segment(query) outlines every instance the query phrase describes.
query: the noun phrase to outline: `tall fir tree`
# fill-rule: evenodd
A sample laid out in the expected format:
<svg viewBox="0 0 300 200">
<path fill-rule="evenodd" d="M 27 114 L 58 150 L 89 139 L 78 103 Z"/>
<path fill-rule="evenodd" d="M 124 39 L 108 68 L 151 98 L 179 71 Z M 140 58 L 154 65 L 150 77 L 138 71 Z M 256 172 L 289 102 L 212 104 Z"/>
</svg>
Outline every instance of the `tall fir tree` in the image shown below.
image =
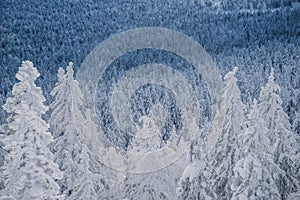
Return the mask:
<svg viewBox="0 0 300 200">
<path fill-rule="evenodd" d="M 64 173 L 63 179 L 59 182 L 62 188 L 62 192 L 66 197 L 66 199 L 97 199 L 97 192 L 94 185 L 96 177 L 90 170 L 90 154 L 86 146 L 82 142 L 80 137 L 81 125 L 75 123 L 80 122 L 84 123 L 84 117 L 82 113 L 83 97 L 78 82 L 74 78 L 74 73 L 71 62 L 67 67 L 67 74 L 61 67 L 58 71 L 58 81 L 51 93 L 55 100 L 51 103 L 50 108 L 52 112 L 49 120 L 54 136 L 55 141 L 51 144 L 51 148 L 55 156 L 55 161 L 59 166 L 59 167 Z"/>
<path fill-rule="evenodd" d="M 240 158 L 241 150 L 238 139 L 244 130 L 245 114 L 245 105 L 242 103 L 240 95 L 240 90 L 237 85 L 237 80 L 235 76 L 238 68 L 234 66 L 233 70 L 227 73 L 224 78 L 225 84 L 221 98 L 220 108 L 212 122 L 212 132 L 208 141 L 207 150 L 207 158 L 214 171 L 213 177 L 214 181 L 215 191 L 218 196 L 218 199 L 230 199 L 232 195 L 231 185 L 233 180 L 228 177 L 233 177 L 234 173 L 234 167 L 236 163 Z"/>
<path fill-rule="evenodd" d="M 13 97 L 8 98 L 3 108 L 8 112 L 9 116 L 7 120 L 7 134 L 3 141 L 5 150 L 8 152 L 5 159 L 5 163 L 3 167 L 4 183 L 5 188 L 2 194 L 18 199 L 26 200 L 33 199 L 60 199 L 63 197 L 59 195 L 60 190 L 59 186 L 55 181 L 62 178 L 62 173 L 53 161 L 53 155 L 47 146 L 54 140 L 50 132 L 48 132 L 49 125 L 42 119 L 42 115 L 46 113 L 48 107 L 43 104 L 45 101 L 41 88 L 35 85 L 35 81 L 40 75 L 37 70 L 30 61 L 24 61 L 15 77 L 20 81 L 14 85 L 12 91 Z"/>
<path fill-rule="evenodd" d="M 300 137 L 291 131 L 291 126 L 289 121 L 288 116 L 284 111 L 282 107 L 282 100 L 280 96 L 280 89 L 279 85 L 275 83 L 274 78 L 274 70 L 272 67 L 268 81 L 261 91 L 259 99 L 260 102 L 258 106 L 261 115 L 266 127 L 268 128 L 268 136 L 271 141 L 272 146 L 275 148 L 274 155 L 274 160 L 281 168 L 285 173 L 279 180 L 277 183 L 282 199 L 287 199 L 288 195 L 292 193 L 300 193 Z"/>
<path fill-rule="evenodd" d="M 268 129 L 265 126 L 260 116 L 259 111 L 257 107 L 257 101 L 254 99 L 252 108 L 248 116 L 247 127 L 244 134 L 238 139 L 242 141 L 243 156 L 236 164 L 234 168 L 234 184 L 232 188 L 234 192 L 232 199 L 238 200 L 247 199 L 270 199 L 268 200 L 276 199 L 280 199 L 280 195 L 276 185 L 276 180 L 278 180 L 280 175 L 281 171 L 278 165 L 273 161 L 275 148 L 272 147 L 270 139 L 267 136 Z"/>
</svg>

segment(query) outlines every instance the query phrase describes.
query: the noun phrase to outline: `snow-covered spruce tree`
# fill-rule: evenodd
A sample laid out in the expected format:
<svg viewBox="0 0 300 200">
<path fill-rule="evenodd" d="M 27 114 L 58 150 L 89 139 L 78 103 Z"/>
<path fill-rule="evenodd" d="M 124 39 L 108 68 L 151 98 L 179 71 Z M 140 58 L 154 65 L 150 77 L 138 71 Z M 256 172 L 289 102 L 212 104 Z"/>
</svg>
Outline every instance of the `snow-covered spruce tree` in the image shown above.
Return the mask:
<svg viewBox="0 0 300 200">
<path fill-rule="evenodd" d="M 205 160 L 195 160 L 193 163 L 186 168 L 179 182 L 179 186 L 177 189 L 177 193 L 178 199 L 187 200 L 185 199 L 192 200 L 196 199 L 199 200 L 212 200 L 217 199 L 217 196 L 213 189 L 211 182 L 212 175 L 211 170 L 212 170 L 208 164 Z"/>
<path fill-rule="evenodd" d="M 241 149 L 238 140 L 243 132 L 244 131 L 245 113 L 245 107 L 241 100 L 240 93 L 235 75 L 238 69 L 237 67 L 234 67 L 232 71 L 228 72 L 224 77 L 225 85 L 221 99 L 220 109 L 213 120 L 212 125 L 212 132 L 209 138 L 207 149 L 207 158 L 214 171 L 212 178 L 214 179 L 213 185 L 214 185 L 215 192 L 218 196 L 218 199 L 230 199 L 232 195 L 231 185 L 233 180 L 231 178 L 234 174 L 234 167 L 241 155 Z"/>
<path fill-rule="evenodd" d="M 206 136 L 208 131 L 212 124 L 205 118 L 202 123 L 202 128 L 197 135 L 196 139 L 191 143 L 189 152 L 188 159 L 191 163 L 191 164 L 187 166 L 178 182 L 178 186 L 176 191 L 178 199 L 200 199 L 198 200 L 207 199 L 217 199 L 217 196 L 213 189 L 212 182 L 212 169 L 206 159 L 203 154 L 205 146 L 202 144 L 206 144 Z"/>
<path fill-rule="evenodd" d="M 8 129 L 7 136 L 3 139 L 4 147 L 8 152 L 5 159 L 5 163 L 3 167 L 4 181 L 5 188 L 2 194 L 10 196 L 16 199 L 28 200 L 37 199 L 60 199 L 63 197 L 59 195 L 60 190 L 59 186 L 55 181 L 62 178 L 62 174 L 58 167 L 53 161 L 53 155 L 47 146 L 53 141 L 52 135 L 48 131 L 49 125 L 42 119 L 41 115 L 47 111 L 48 107 L 43 104 L 45 100 L 41 89 L 35 85 L 35 81 L 40 75 L 37 70 L 30 61 L 24 61 L 15 77 L 20 81 L 14 85 L 12 91 L 13 97 L 8 98 L 3 108 L 8 112 L 9 116 L 7 120 L 7 125 Z"/>
<path fill-rule="evenodd" d="M 274 82 L 274 69 L 272 68 L 267 84 L 262 88 L 259 99 L 259 103 L 258 107 L 261 115 L 264 121 L 265 125 L 269 130 L 267 134 L 271 141 L 271 145 L 275 148 L 274 156 L 274 160 L 280 167 L 285 173 L 279 180 L 276 184 L 277 184 L 282 199 L 286 199 L 290 193 L 300 193 L 300 139 L 298 135 L 294 134 L 291 130 L 291 126 L 289 121 L 288 116 L 284 111 L 282 107 L 282 101 L 280 95 L 280 89 L 279 85 Z"/>
<path fill-rule="evenodd" d="M 67 74 L 61 67 L 58 71 L 58 81 L 51 93 L 55 100 L 51 103 L 50 108 L 52 111 L 49 121 L 54 137 L 54 141 L 51 145 L 51 150 L 54 152 L 55 160 L 59 167 L 64 173 L 64 177 L 59 183 L 63 193 L 66 197 L 66 199 L 97 199 L 94 185 L 95 179 L 98 177 L 89 170 L 90 154 L 86 146 L 81 141 L 78 127 L 81 125 L 74 124 L 79 121 L 74 119 L 79 117 L 84 124 L 84 118 L 82 114 L 83 96 L 77 81 L 74 78 L 74 74 L 72 66 L 74 64 L 70 63 L 67 67 Z"/>
<path fill-rule="evenodd" d="M 279 167 L 274 161 L 274 147 L 272 147 L 270 139 L 267 136 L 268 129 L 265 126 L 260 116 L 259 111 L 257 107 L 257 103 L 256 99 L 254 99 L 252 108 L 248 116 L 247 127 L 244 134 L 238 139 L 242 140 L 243 156 L 237 163 L 234 168 L 235 181 L 232 189 L 235 191 L 231 199 L 241 200 L 246 199 L 280 199 L 280 195 L 278 189 L 276 185 L 276 179 L 279 180 L 279 175 L 281 171 Z"/>
</svg>

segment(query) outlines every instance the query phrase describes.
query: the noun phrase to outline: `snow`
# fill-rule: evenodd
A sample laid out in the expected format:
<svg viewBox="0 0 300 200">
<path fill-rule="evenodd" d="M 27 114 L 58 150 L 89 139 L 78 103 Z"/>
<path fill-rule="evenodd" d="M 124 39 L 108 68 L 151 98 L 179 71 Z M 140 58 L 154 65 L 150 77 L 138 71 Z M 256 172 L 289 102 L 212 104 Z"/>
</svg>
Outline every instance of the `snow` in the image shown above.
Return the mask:
<svg viewBox="0 0 300 200">
<path fill-rule="evenodd" d="M 54 160 L 58 165 L 64 174 L 63 179 L 59 181 L 62 192 L 65 196 L 65 198 L 70 200 L 81 199 L 97 199 L 97 194 L 95 190 L 96 181 L 99 185 L 96 187 L 100 188 L 103 183 L 99 184 L 98 179 L 98 175 L 94 174 L 90 171 L 90 152 L 81 139 L 80 133 L 82 130 L 80 124 L 76 124 L 76 120 L 84 125 L 85 117 L 80 109 L 83 104 L 83 96 L 77 82 L 74 78 L 73 63 L 70 62 L 65 72 L 61 67 L 58 71 L 58 81 L 55 87 L 50 93 L 54 97 L 54 101 L 50 104 L 51 114 L 49 121 L 53 131 L 54 139 L 55 139 L 50 146 L 52 151 L 54 152 Z"/>
<path fill-rule="evenodd" d="M 178 199 L 194 198 L 203 199 L 229 198 L 234 199 L 252 199 L 257 197 L 264 198 L 277 199 L 283 195 L 285 199 L 297 197 L 300 187 L 299 176 L 297 172 L 300 168 L 298 136 L 291 131 L 287 114 L 283 111 L 281 99 L 279 95 L 280 88 L 275 82 L 272 68 L 268 81 L 261 91 L 259 103 L 255 98 L 245 117 L 246 106 L 242 103 L 236 76 L 238 68 L 236 66 L 224 76 L 225 84 L 221 98 L 220 108 L 212 122 L 213 128 L 209 129 L 210 123 L 201 131 L 208 131 L 208 139 L 213 146 L 209 146 L 201 143 L 206 141 L 200 130 L 197 130 L 197 122 L 183 113 L 182 119 L 189 119 L 189 126 L 183 126 L 183 130 L 191 132 L 196 131 L 198 137 L 190 144 L 189 137 L 185 135 L 176 139 L 177 130 L 174 126 L 166 148 L 162 148 L 159 128 L 163 123 L 159 119 L 166 119 L 163 106 L 156 105 L 151 108 L 148 115 L 142 115 L 137 121 L 136 133 L 126 153 L 112 147 L 107 147 L 103 140 L 93 140 L 93 135 L 98 134 L 91 110 L 84 109 L 83 102 L 84 97 L 78 83 L 74 78 L 73 64 L 69 63 L 66 73 L 61 67 L 58 71 L 58 81 L 51 93 L 54 99 L 50 106 L 52 112 L 49 120 L 54 137 L 54 141 L 48 130 L 49 126 L 41 117 L 49 108 L 43 104 L 45 100 L 41 88 L 35 86 L 35 81 L 39 74 L 30 61 L 23 62 L 16 77 L 21 81 L 13 86 L 13 98 L 8 98 L 4 108 L 10 114 L 6 125 L 1 127 L 4 146 L 8 151 L 3 169 L 5 177 L 4 182 L 4 195 L 0 198 L 14 198 L 6 195 L 11 195 L 18 199 L 23 195 L 24 199 L 36 199 L 44 195 L 45 198 L 70 199 L 123 198 L 130 197 L 146 199 L 152 198 L 161 199 L 174 199 L 176 194 Z M 189 157 L 182 156 L 188 144 L 190 148 Z M 177 189 L 175 184 L 167 185 L 174 180 L 178 180 Z M 108 168 L 120 171 L 116 173 L 112 173 Z M 116 191 L 123 191 L 118 194 L 112 194 Z M 21 170 L 16 169 L 15 166 L 21 166 Z M 54 152 L 54 158 L 48 147 Z M 104 161 L 105 167 L 98 161 Z M 18 191 L 24 189 L 24 195 Z M 166 163 L 160 164 L 161 159 Z M 62 194 L 58 192 L 60 186 Z M 111 172 L 112 176 L 108 177 Z"/>
<path fill-rule="evenodd" d="M 103 163 L 98 163 L 94 158 L 103 156 L 107 159 L 113 159 L 119 170 L 124 171 L 123 155 L 119 155 L 113 148 L 102 152 L 109 143 L 105 136 L 97 134 L 97 127 L 94 122 L 97 118 L 93 110 L 86 110 L 76 101 L 72 101 L 73 105 L 65 108 L 60 101 L 50 104 L 54 99 L 56 81 L 62 83 L 65 71 L 61 68 L 56 78 L 57 69 L 61 66 L 66 66 L 71 59 L 74 64 L 69 63 L 69 74 L 78 76 L 77 72 L 81 63 L 91 50 L 101 42 L 110 36 L 132 28 L 145 27 L 156 27 L 169 28 L 185 34 L 201 44 L 211 56 L 221 74 L 225 75 L 234 66 L 238 66 L 238 73 L 234 70 L 225 79 L 235 74 L 242 101 L 250 111 L 253 98 L 259 98 L 260 91 L 264 92 L 257 104 L 264 117 L 260 124 L 253 125 L 254 121 L 247 121 L 249 127 L 240 138 L 232 137 L 242 143 L 250 143 L 241 147 L 243 153 L 235 167 L 237 179 L 242 178 L 252 183 L 248 185 L 238 185 L 236 181 L 232 186 L 236 193 L 234 198 L 249 199 L 253 190 L 257 196 L 276 194 L 277 188 L 271 184 L 262 189 L 254 186 L 263 183 L 264 177 L 278 170 L 267 164 L 273 160 L 272 151 L 276 162 L 289 178 L 280 183 L 285 189 L 284 199 L 299 199 L 299 147 L 299 138 L 294 133 L 300 134 L 300 99 L 299 36 L 297 26 L 299 22 L 299 2 L 270 0 L 264 1 L 246 1 L 242 0 L 228 1 L 203 0 L 181 1 L 169 0 L 165 2 L 153 0 L 148 1 L 142 0 L 137 3 L 114 1 L 95 2 L 90 0 L 76 1 L 41 2 L 12 0 L 3 2 L 0 24 L 0 70 L 0 106 L 5 105 L 4 109 L 0 108 L 0 124 L 15 120 L 9 127 L 24 133 L 29 125 L 41 129 L 41 133 L 49 129 L 43 119 L 49 119 L 50 111 L 43 118 L 31 116 L 37 113 L 44 115 L 48 106 L 15 102 L 11 97 L 21 94 L 28 89 L 37 93 L 30 95 L 24 95 L 24 101 L 41 101 L 53 108 L 53 120 L 56 124 L 49 128 L 55 139 L 61 136 L 63 129 L 74 134 L 69 141 L 74 148 L 66 148 L 65 151 L 81 153 L 76 159 L 84 175 L 72 183 L 78 192 L 84 190 L 83 196 L 99 196 L 95 199 L 120 199 L 126 197 L 117 195 L 122 192 L 130 194 L 127 199 L 151 198 L 153 194 L 158 199 L 165 195 L 170 199 L 175 199 L 175 183 L 180 179 L 183 192 L 179 199 L 192 199 L 201 192 L 204 199 L 219 199 L 208 187 L 213 188 L 214 184 L 210 182 L 215 168 L 206 163 L 204 171 L 198 170 L 204 167 L 197 159 L 203 159 L 209 150 L 203 151 L 203 145 L 207 144 L 205 138 L 209 140 L 208 146 L 212 148 L 222 133 L 211 135 L 209 128 L 203 132 L 189 157 L 189 162 L 184 159 L 179 171 L 166 170 L 148 175 L 153 177 L 135 177 L 103 167 Z M 159 107 L 157 111 L 142 116 L 146 123 L 130 125 L 124 121 L 117 122 L 125 130 L 138 130 L 137 135 L 140 141 L 131 145 L 138 150 L 142 150 L 141 140 L 157 136 L 157 127 L 161 127 L 166 115 Z M 160 63 L 169 59 L 166 65 L 173 66 L 177 63 L 184 63 L 175 56 L 164 52 L 149 51 L 138 58 L 141 51 L 137 53 L 123 55 L 121 61 L 123 69 L 132 64 L 139 64 L 147 62 Z M 1 130 L 0 143 L 0 166 L 2 157 L 7 156 L 3 142 L 11 142 L 11 145 L 19 145 L 18 137 L 11 135 L 10 139 L 6 137 L 8 130 Z M 206 116 L 210 115 L 210 94 L 196 96 L 201 102 L 198 106 L 206 108 L 198 112 Z M 141 157 L 131 156 L 132 160 L 142 158 L 138 166 L 130 166 L 142 171 L 152 164 L 151 159 L 158 158 L 152 155 Z M 38 146 L 43 146 L 43 140 L 47 145 L 52 141 L 50 132 L 39 136 Z M 83 112 L 74 113 L 73 118 L 78 123 L 75 128 L 69 125 L 69 109 L 77 109 Z M 130 177 L 128 189 L 136 183 L 143 183 L 134 189 L 123 190 L 125 183 L 123 177 Z M 23 67 L 14 79 L 20 62 L 29 58 L 36 64 L 37 70 L 30 61 L 25 61 Z M 175 147 L 160 153 L 170 155 L 166 162 L 177 160 L 172 157 Z M 147 140 L 154 149 L 161 145 L 159 138 Z M 218 127 L 219 123 L 214 123 L 213 131 L 220 131 L 223 127 L 228 128 L 230 122 Z M 237 111 L 232 104 L 229 110 L 220 110 L 229 115 Z M 70 94 L 66 88 L 58 96 L 67 98 Z M 9 110 L 22 117 L 16 119 L 4 110 Z M 197 94 L 208 92 L 202 87 L 196 87 Z M 229 149 L 229 146 L 215 148 L 221 153 Z M 74 92 L 79 99 L 87 96 L 79 94 L 77 86 Z M 226 114 L 222 114 L 214 120 L 221 122 Z M 63 148 L 63 138 L 54 148 Z M 30 171 L 34 164 L 30 162 L 25 171 Z M 253 133 L 267 133 L 266 128 L 274 130 L 265 135 Z M 185 74 L 194 71 L 182 70 L 179 75 Z M 35 156 L 42 163 L 47 162 L 40 156 Z M 33 140 L 36 135 L 28 134 L 28 139 Z M 121 144 L 116 141 L 116 146 L 126 146 L 126 142 Z M 13 162 L 11 169 L 22 162 Z M 36 85 L 42 88 L 31 87 L 36 78 Z M 115 95 L 114 102 L 123 101 Z M 80 148 L 81 144 L 89 144 L 87 148 Z M 182 100 L 183 104 L 190 105 L 190 101 Z M 15 82 L 19 80 L 27 83 L 23 85 Z M 1 199 L 15 199 L 4 195 Z M 190 120 L 188 113 L 182 119 Z M 92 169 L 85 174 L 87 165 Z M 114 109 L 113 116 L 120 112 Z M 45 148 L 42 152 L 51 155 Z M 127 120 L 126 116 L 121 112 L 122 118 Z M 24 153 L 29 159 L 33 155 Z M 44 97 L 35 94 L 43 92 Z M 226 95 L 230 95 L 233 91 L 227 91 Z M 79 135 L 79 140 L 75 139 L 74 135 Z M 277 94 L 269 95 L 271 90 Z M 88 91 L 97 89 L 88 87 Z M 119 103 L 122 109 L 127 107 Z M 31 145 L 25 152 L 31 151 Z M 184 178 L 191 179 L 186 183 Z M 187 149 L 179 148 L 179 152 Z M 228 99 L 228 104 L 234 99 Z M 43 191 L 37 186 L 36 190 Z M 7 158 L 13 159 L 14 155 Z M 233 164 L 229 162 L 224 165 Z"/>
<path fill-rule="evenodd" d="M 194 162 L 191 165 L 187 166 L 187 167 L 184 171 L 181 178 L 183 180 L 187 179 L 192 180 L 198 176 L 202 170 L 204 170 L 206 166 L 205 162 L 200 160 L 198 160 Z"/>
<path fill-rule="evenodd" d="M 7 122 L 7 130 L 5 131 L 6 137 L 3 138 L 4 147 L 8 152 L 5 158 L 4 166 L 2 167 L 5 187 L 2 194 L 12 196 L 17 199 L 63 199 L 59 192 L 60 188 L 56 181 L 62 178 L 62 173 L 53 161 L 53 155 L 47 147 L 53 140 L 51 133 L 48 132 L 49 125 L 40 117 L 49 109 L 44 104 L 45 99 L 40 88 L 35 85 L 35 81 L 39 76 L 37 70 L 30 61 L 24 61 L 16 76 L 19 82 L 14 85 L 13 90 L 13 97 L 9 98 L 3 107 L 9 114 Z"/>
<path fill-rule="evenodd" d="M 288 196 L 287 200 L 293 200 L 300 199 L 300 193 L 299 192 L 297 193 L 293 193 Z"/>
<path fill-rule="evenodd" d="M 144 139 L 152 137 L 155 135 L 159 135 L 159 130 L 158 125 L 157 127 L 154 121 L 154 120 L 147 116 L 142 116 L 141 118 L 140 116 L 139 123 L 140 123 L 142 127 L 137 127 L 136 137 L 135 135 L 135 137 Z"/>
<path fill-rule="evenodd" d="M 300 185 L 299 173 L 297 172 L 300 168 L 300 164 L 299 159 L 300 153 L 299 136 L 292 132 L 290 123 L 288 119 L 288 115 L 284 111 L 282 105 L 282 100 L 279 94 L 281 88 L 275 81 L 274 73 L 274 69 L 272 68 L 269 76 L 268 81 L 261 91 L 259 100 L 260 100 L 258 107 L 260 110 L 260 115 L 261 115 L 265 125 L 268 129 L 267 135 L 271 141 L 271 144 L 274 149 L 274 162 L 279 165 L 281 169 L 285 172 L 285 176 L 279 179 L 277 183 L 279 191 L 284 198 L 287 198 L 288 194 L 295 192 L 300 190 L 299 183 Z M 285 183 L 284 187 L 280 182 L 281 183 Z"/>
</svg>

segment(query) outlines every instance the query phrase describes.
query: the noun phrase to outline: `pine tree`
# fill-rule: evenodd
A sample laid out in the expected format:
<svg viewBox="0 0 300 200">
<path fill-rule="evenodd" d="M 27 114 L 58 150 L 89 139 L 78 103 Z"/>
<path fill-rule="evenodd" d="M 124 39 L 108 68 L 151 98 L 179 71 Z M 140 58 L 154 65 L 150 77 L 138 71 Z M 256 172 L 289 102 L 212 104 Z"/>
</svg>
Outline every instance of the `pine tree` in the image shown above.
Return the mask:
<svg viewBox="0 0 300 200">
<path fill-rule="evenodd" d="M 248 116 L 247 127 L 243 136 L 239 139 L 243 141 L 242 143 L 243 151 L 243 157 L 239 160 L 234 168 L 235 180 L 235 185 L 231 188 L 235 191 L 232 197 L 232 199 L 240 200 L 245 199 L 280 199 L 279 192 L 275 183 L 278 178 L 281 171 L 278 165 L 274 163 L 273 158 L 274 152 L 274 148 L 272 147 L 270 139 L 267 136 L 268 129 L 264 125 L 263 121 L 261 119 L 257 105 L 257 101 L 254 99 L 253 105 L 249 115 Z"/>
<path fill-rule="evenodd" d="M 286 173 L 280 179 L 277 183 L 282 199 L 286 199 L 289 193 L 300 192 L 300 150 L 299 143 L 300 139 L 298 135 L 294 134 L 291 130 L 291 126 L 288 119 L 288 115 L 284 111 L 282 107 L 282 101 L 280 95 L 280 89 L 279 85 L 274 82 L 274 69 L 272 68 L 267 84 L 262 89 L 259 98 L 260 102 L 258 106 L 266 127 L 268 128 L 268 137 L 270 138 L 272 146 L 275 148 L 274 157 L 275 163 L 279 164 L 281 168 Z"/>
<path fill-rule="evenodd" d="M 217 199 L 217 196 L 214 190 L 212 183 L 212 178 L 213 170 L 207 161 L 205 155 L 203 154 L 207 137 L 206 137 L 211 127 L 211 122 L 207 119 L 203 119 L 201 123 L 202 123 L 202 127 L 191 144 L 188 156 L 188 161 L 192 163 L 187 166 L 180 179 L 178 183 L 177 194 L 177 199 L 197 199 L 202 200 L 200 199 L 210 200 Z"/>
<path fill-rule="evenodd" d="M 8 98 L 3 108 L 8 112 L 9 116 L 7 120 L 8 131 L 7 136 L 3 139 L 4 147 L 8 152 L 5 159 L 5 163 L 3 167 L 4 181 L 5 188 L 3 194 L 22 200 L 31 199 L 59 199 L 63 196 L 59 195 L 60 188 L 55 180 L 62 178 L 62 174 L 53 160 L 53 155 L 47 147 L 53 140 L 52 136 L 48 131 L 49 125 L 40 117 L 47 111 L 48 107 L 44 105 L 45 99 L 40 88 L 35 85 L 35 81 L 40 75 L 37 70 L 30 61 L 24 61 L 15 77 L 20 81 L 14 85 L 12 91 L 13 97 Z"/>
<path fill-rule="evenodd" d="M 51 144 L 51 148 L 55 156 L 55 161 L 59 166 L 59 167 L 64 173 L 63 179 L 59 182 L 61 186 L 63 194 L 66 196 L 66 199 L 96 199 L 96 192 L 94 188 L 94 184 L 96 176 L 89 170 L 90 154 L 86 146 L 82 142 L 80 136 L 80 125 L 77 126 L 76 122 L 80 121 L 84 124 L 84 117 L 82 114 L 83 96 L 77 81 L 74 78 L 72 64 L 71 62 L 67 68 L 67 74 L 61 67 L 58 71 L 58 81 L 51 93 L 55 100 L 51 103 L 50 108 L 52 112 L 49 120 L 54 136 L 55 141 Z M 81 120 L 74 120 L 79 118 Z"/>
<path fill-rule="evenodd" d="M 75 161 L 77 165 L 78 168 L 76 169 L 78 174 L 76 174 L 76 178 L 74 181 L 71 195 L 66 199 L 71 200 L 92 200 L 97 199 L 97 196 L 94 184 L 97 180 L 96 181 L 97 176 L 96 176 L 88 169 L 90 168 L 89 163 L 90 159 L 87 150 L 86 146 L 82 146 L 81 153 L 77 156 L 79 157 L 77 161 Z"/>
<path fill-rule="evenodd" d="M 182 199 L 183 200 L 187 199 L 192 200 L 196 199 L 199 200 L 212 200 L 217 199 L 217 196 L 213 189 L 211 181 L 212 175 L 212 170 L 211 168 L 205 160 L 196 160 L 190 165 L 186 168 L 179 182 L 179 186 L 177 190 L 178 199 Z"/>
<path fill-rule="evenodd" d="M 215 190 L 218 196 L 218 199 L 230 199 L 232 195 L 231 186 L 233 180 L 228 177 L 233 177 L 234 173 L 233 169 L 235 164 L 239 160 L 241 155 L 240 144 L 238 143 L 238 139 L 243 132 L 245 119 L 245 112 L 244 114 L 245 107 L 241 100 L 240 91 L 237 85 L 237 80 L 235 77 L 238 68 L 234 66 L 233 70 L 227 73 L 224 78 L 225 84 L 221 98 L 220 110 L 216 115 L 213 121 L 212 126 L 212 133 L 209 138 L 207 148 L 208 160 L 210 164 L 215 171 L 213 175 Z"/>
</svg>

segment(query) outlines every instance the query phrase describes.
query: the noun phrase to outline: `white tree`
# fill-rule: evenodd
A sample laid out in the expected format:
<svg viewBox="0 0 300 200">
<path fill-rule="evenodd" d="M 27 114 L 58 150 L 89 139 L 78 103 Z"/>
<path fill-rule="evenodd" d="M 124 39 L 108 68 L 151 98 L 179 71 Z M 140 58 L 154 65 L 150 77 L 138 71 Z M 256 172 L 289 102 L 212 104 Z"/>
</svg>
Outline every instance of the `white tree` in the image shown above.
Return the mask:
<svg viewBox="0 0 300 200">
<path fill-rule="evenodd" d="M 211 172 L 212 170 L 208 164 L 205 160 L 196 160 L 190 165 L 186 168 L 179 182 L 179 186 L 177 189 L 177 193 L 178 199 L 182 199 L 183 200 L 187 199 L 191 200 L 195 199 L 200 200 L 212 200 L 217 199 L 217 196 L 213 189 L 211 182 L 212 174 Z"/>
<path fill-rule="evenodd" d="M 207 131 L 208 133 L 212 125 L 208 119 L 204 119 L 202 123 L 202 127 L 197 135 L 195 139 L 191 144 L 188 156 L 188 160 L 192 163 L 187 166 L 182 175 L 178 183 L 178 187 L 176 191 L 178 199 L 189 199 L 210 200 L 217 199 L 217 195 L 214 191 L 214 186 L 213 188 L 212 180 L 213 170 L 207 161 L 204 154 L 203 155 L 206 141 Z"/>
<path fill-rule="evenodd" d="M 95 189 L 95 185 L 97 176 L 96 176 L 89 170 L 90 166 L 89 165 L 90 159 L 87 150 L 88 149 L 83 146 L 82 146 L 80 154 L 78 154 L 78 160 L 75 161 L 77 166 L 77 171 L 75 175 L 75 179 L 76 178 L 72 184 L 72 192 L 70 196 L 66 199 L 73 200 L 92 200 L 97 199 L 97 192 Z M 71 175 L 72 176 L 74 174 L 69 174 L 69 176 Z"/>
<path fill-rule="evenodd" d="M 260 102 L 258 106 L 266 127 L 269 129 L 268 136 L 271 141 L 272 146 L 275 148 L 274 157 L 275 155 L 274 161 L 285 171 L 285 175 L 281 177 L 279 182 L 277 182 L 281 196 L 285 200 L 290 193 L 300 192 L 300 139 L 298 135 L 294 134 L 291 130 L 291 126 L 288 119 L 288 115 L 284 111 L 282 107 L 282 101 L 280 95 L 280 89 L 279 85 L 274 82 L 274 69 L 272 68 L 267 84 L 262 89 L 259 98 Z"/>
<path fill-rule="evenodd" d="M 80 137 L 81 125 L 75 123 L 81 122 L 84 123 L 84 117 L 82 114 L 83 97 L 78 82 L 74 78 L 74 74 L 72 66 L 74 64 L 70 63 L 67 67 L 67 74 L 61 67 L 58 71 L 58 81 L 51 93 L 55 100 L 51 103 L 50 108 L 52 111 L 49 122 L 53 131 L 55 141 L 51 144 L 51 148 L 54 153 L 56 162 L 64 173 L 63 179 L 59 182 L 61 186 L 63 194 L 65 194 L 67 199 L 96 199 L 97 194 L 96 193 L 94 184 L 96 181 L 97 176 L 90 171 L 90 154 L 86 146 L 82 142 Z M 79 118 L 81 120 L 74 120 Z"/>
<path fill-rule="evenodd" d="M 237 85 L 237 80 L 235 77 L 238 68 L 234 67 L 232 71 L 228 72 L 224 77 L 225 85 L 221 99 L 220 109 L 213 120 L 212 127 L 212 132 L 209 137 L 208 144 L 207 148 L 208 160 L 210 164 L 215 171 L 213 175 L 215 190 L 217 194 L 219 199 L 230 199 L 232 194 L 231 188 L 232 180 L 230 177 L 233 177 L 234 173 L 233 169 L 235 164 L 239 160 L 241 155 L 240 144 L 237 142 L 243 132 L 245 119 L 245 107 L 241 100 L 240 91 Z"/>
<path fill-rule="evenodd" d="M 22 200 L 31 199 L 58 199 L 63 197 L 59 195 L 60 189 L 55 180 L 62 178 L 62 174 L 53 160 L 53 155 L 47 147 L 53 140 L 52 136 L 48 131 L 49 125 L 40 117 L 47 111 L 48 107 L 43 104 L 45 100 L 41 89 L 35 85 L 35 81 L 40 75 L 37 70 L 30 61 L 24 61 L 15 77 L 20 81 L 14 85 L 12 91 L 13 97 L 7 99 L 6 103 L 3 107 L 9 114 L 7 121 L 8 132 L 6 137 L 3 139 L 4 147 L 9 153 L 6 156 L 3 168 L 4 180 L 4 184 L 5 188 L 3 194 Z"/>
<path fill-rule="evenodd" d="M 252 108 L 248 116 L 247 127 L 243 136 L 238 139 L 242 140 L 243 154 L 244 156 L 239 160 L 234 168 L 235 180 L 235 185 L 231 188 L 235 191 L 231 199 L 243 200 L 244 199 L 280 199 L 280 195 L 276 185 L 276 179 L 279 180 L 279 175 L 281 171 L 278 165 L 274 163 L 273 159 L 274 157 L 274 147 L 272 147 L 270 139 L 267 136 L 268 129 L 264 125 L 259 113 L 257 106 L 257 102 L 258 101 L 254 100 Z"/>
</svg>

